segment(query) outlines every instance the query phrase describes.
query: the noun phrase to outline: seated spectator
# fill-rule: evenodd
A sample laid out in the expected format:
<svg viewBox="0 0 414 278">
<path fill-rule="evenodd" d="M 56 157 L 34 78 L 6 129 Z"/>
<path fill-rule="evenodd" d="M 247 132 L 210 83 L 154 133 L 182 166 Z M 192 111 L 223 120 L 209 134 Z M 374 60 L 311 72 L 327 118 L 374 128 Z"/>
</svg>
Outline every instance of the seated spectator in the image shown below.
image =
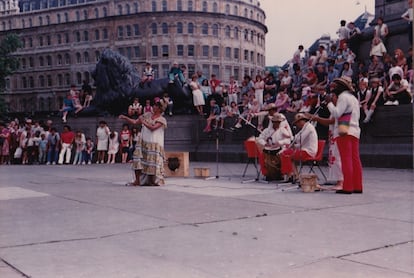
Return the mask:
<svg viewBox="0 0 414 278">
<path fill-rule="evenodd" d="M 406 79 L 407 77 L 407 71 L 408 69 L 407 60 L 405 56 L 403 51 L 399 48 L 394 50 L 394 57 L 396 65 L 397 66 L 401 67 L 403 71 L 403 75 L 402 78 Z"/>
<path fill-rule="evenodd" d="M 169 83 L 174 83 L 174 81 L 177 77 L 183 87 L 186 83 L 185 77 L 184 77 L 182 68 L 179 67 L 178 62 L 174 62 L 173 65 L 170 70 L 169 73 L 168 78 L 169 76 Z"/>
<path fill-rule="evenodd" d="M 343 68 L 341 73 L 341 77 L 344 77 L 345 76 L 350 78 L 351 80 L 353 76 L 353 71 L 351 67 L 350 68 L 350 64 L 349 62 L 345 62 L 343 65 Z"/>
<path fill-rule="evenodd" d="M 294 91 L 292 97 L 292 99 L 290 103 L 290 106 L 286 108 L 286 111 L 296 113 L 300 111 L 303 106 L 303 101 L 300 95 L 300 93 Z"/>
<path fill-rule="evenodd" d="M 317 80 L 317 84 L 314 86 L 317 88 L 325 88 L 327 84 L 327 73 L 326 68 L 324 64 L 319 64 L 316 66 L 317 72 L 316 71 Z"/>
<path fill-rule="evenodd" d="M 363 110 L 365 114 L 365 119 L 364 117 L 363 123 L 369 123 L 374 113 L 377 106 L 381 106 L 384 105 L 384 91 L 382 86 L 381 85 L 379 77 L 375 77 L 370 80 L 370 89 L 371 93 L 365 105 L 363 105 Z"/>
<path fill-rule="evenodd" d="M 210 113 L 207 119 L 207 123 L 206 126 L 203 131 L 206 132 L 210 132 L 213 124 L 217 124 L 220 114 L 220 108 L 216 103 L 215 99 L 211 99 L 210 102 Z"/>
<path fill-rule="evenodd" d="M 85 79 L 83 82 L 82 88 L 83 102 L 83 107 L 89 107 L 92 100 L 93 100 L 92 89 L 91 87 Z M 82 97 L 80 97 L 81 103 L 82 101 Z"/>
<path fill-rule="evenodd" d="M 286 111 L 286 110 L 290 105 L 289 97 L 287 93 L 287 89 L 281 89 L 278 94 L 276 98 L 275 104 L 277 109 L 276 112 L 281 113 L 287 112 Z"/>
<path fill-rule="evenodd" d="M 373 55 L 370 59 L 371 61 L 368 67 L 368 76 L 371 78 L 377 77 L 379 78 L 383 78 L 384 74 L 384 65 L 378 56 Z"/>
<path fill-rule="evenodd" d="M 163 98 L 161 100 L 163 104 L 164 108 L 164 111 L 170 116 L 174 115 L 173 114 L 173 101 L 171 97 L 169 97 L 168 93 L 164 93 L 163 96 Z"/>
<path fill-rule="evenodd" d="M 229 105 L 228 105 L 224 102 L 223 102 L 221 107 L 220 114 L 218 118 L 218 124 L 220 129 L 224 129 L 224 122 L 225 120 L 228 116 L 230 109 L 231 109 Z"/>
<path fill-rule="evenodd" d="M 327 88 L 329 88 L 329 85 L 334 79 L 339 77 L 339 72 L 334 66 L 334 64 L 330 64 L 328 65 L 327 76 Z"/>
<path fill-rule="evenodd" d="M 391 79 L 392 81 L 391 83 L 386 90 L 386 101 L 384 105 L 393 105 L 410 104 L 412 100 L 412 97 L 410 92 L 409 91 L 409 85 L 407 80 L 406 79 L 402 79 L 400 75 L 398 74 L 394 74 Z"/>
<path fill-rule="evenodd" d="M 378 56 L 382 61 L 383 56 L 387 53 L 387 50 L 385 46 L 379 37 L 374 37 L 372 41 L 371 47 L 370 51 L 369 56 L 374 56 L 372 55 Z"/>
<path fill-rule="evenodd" d="M 66 123 L 67 121 L 67 117 L 68 113 L 75 110 L 73 103 L 72 96 L 69 92 L 64 100 L 63 98 L 63 105 L 61 110 L 60 110 L 62 113 L 62 119 L 63 123 Z"/>
<path fill-rule="evenodd" d="M 290 90 L 292 86 L 292 78 L 289 74 L 289 72 L 286 68 L 284 71 L 283 69 L 283 74 L 281 79 L 280 82 L 280 89 L 285 89 Z"/>
<path fill-rule="evenodd" d="M 133 102 L 128 108 L 128 116 L 133 117 L 133 116 L 137 116 L 137 117 L 141 115 L 142 113 L 142 106 L 139 102 L 139 98 L 134 98 Z"/>
<path fill-rule="evenodd" d="M 361 78 L 359 81 L 358 85 L 358 89 L 356 93 L 357 98 L 359 102 L 361 108 L 367 105 L 367 103 L 371 96 L 371 93 L 368 87 L 368 79 L 366 78 Z"/>
<path fill-rule="evenodd" d="M 154 71 L 151 65 L 151 63 L 147 62 L 145 67 L 143 71 L 143 74 L 141 82 L 139 83 L 139 87 L 142 88 L 144 88 L 144 84 L 147 83 L 149 88 L 151 88 L 151 83 L 153 79 L 154 73 Z"/>
</svg>

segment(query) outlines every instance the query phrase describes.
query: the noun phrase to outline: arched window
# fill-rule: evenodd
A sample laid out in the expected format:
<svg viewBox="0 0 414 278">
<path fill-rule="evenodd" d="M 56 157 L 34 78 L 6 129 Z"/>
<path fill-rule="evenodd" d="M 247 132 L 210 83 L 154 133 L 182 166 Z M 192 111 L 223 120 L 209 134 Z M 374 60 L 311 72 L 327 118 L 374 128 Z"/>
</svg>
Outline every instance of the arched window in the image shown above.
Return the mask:
<svg viewBox="0 0 414 278">
<path fill-rule="evenodd" d="M 218 6 L 217 2 L 214 2 L 213 5 L 213 12 L 216 13 L 218 12 Z"/>
<path fill-rule="evenodd" d="M 69 17 L 67 12 L 64 13 L 64 18 L 65 22 L 68 22 L 69 21 Z"/>
<path fill-rule="evenodd" d="M 33 26 L 33 22 L 31 18 L 29 18 L 29 27 L 32 27 Z"/>
<path fill-rule="evenodd" d="M 233 13 L 234 15 L 238 16 L 238 7 L 236 4 L 233 9 Z"/>
<path fill-rule="evenodd" d="M 43 43 L 43 38 L 41 35 L 39 38 L 39 46 L 43 46 L 44 42 Z"/>
<path fill-rule="evenodd" d="M 76 42 L 80 42 L 81 40 L 81 36 L 79 31 L 78 30 L 75 34 L 76 40 Z"/>
<path fill-rule="evenodd" d="M 63 55 L 59 54 L 57 56 L 57 65 L 62 65 L 62 56 Z"/>
<path fill-rule="evenodd" d="M 107 8 L 105 7 L 103 7 L 103 17 L 107 17 Z"/>
<path fill-rule="evenodd" d="M 89 53 L 85 51 L 84 54 L 84 63 L 89 63 Z"/>
<path fill-rule="evenodd" d="M 84 41 L 89 41 L 89 35 L 88 31 L 84 31 Z"/>
<path fill-rule="evenodd" d="M 202 34 L 204 35 L 208 35 L 208 24 L 206 23 L 205 22 L 202 26 Z"/>
<path fill-rule="evenodd" d="M 26 20 L 22 19 L 22 28 L 23 28 L 27 27 L 25 25 L 25 21 Z"/>
<path fill-rule="evenodd" d="M 140 31 L 139 26 L 138 24 L 135 24 L 133 25 L 134 29 L 134 34 L 135 36 L 139 36 L 140 35 Z"/>
<path fill-rule="evenodd" d="M 244 31 L 244 40 L 248 40 L 248 31 L 246 28 Z"/>
<path fill-rule="evenodd" d="M 244 17 L 247 18 L 248 16 L 248 11 L 246 7 L 244 10 Z"/>
<path fill-rule="evenodd" d="M 138 13 L 139 11 L 139 4 L 135 2 L 134 5 L 134 13 Z"/>
<path fill-rule="evenodd" d="M 100 52 L 99 51 L 95 51 L 95 61 L 98 62 L 100 58 Z"/>
<path fill-rule="evenodd" d="M 157 5 L 156 1 L 152 1 L 151 4 L 151 10 L 152 12 L 156 12 L 157 10 Z"/>
<path fill-rule="evenodd" d="M 49 54 L 46 58 L 47 67 L 48 66 L 52 66 L 52 58 Z"/>
<path fill-rule="evenodd" d="M 53 85 L 52 78 L 52 76 L 51 75 L 47 75 L 47 86 L 50 87 Z"/>
<path fill-rule="evenodd" d="M 85 80 L 88 84 L 90 81 L 90 73 L 88 72 L 84 72 L 84 76 L 83 80 Z"/>
<path fill-rule="evenodd" d="M 168 1 L 164 0 L 162 2 L 162 11 L 164 12 L 168 10 L 168 7 L 167 2 Z"/>
<path fill-rule="evenodd" d="M 21 83 L 22 88 L 27 88 L 28 87 L 27 78 L 26 77 L 22 77 L 22 85 Z"/>
<path fill-rule="evenodd" d="M 194 24 L 190 22 L 189 24 L 188 22 L 188 32 L 189 34 L 193 34 L 194 32 Z"/>
<path fill-rule="evenodd" d="M 97 8 L 94 9 L 95 17 L 95 18 L 99 18 L 99 9 Z"/>
<path fill-rule="evenodd" d="M 226 26 L 225 29 L 225 36 L 226 38 L 230 38 L 231 36 L 231 30 L 230 26 Z"/>
<path fill-rule="evenodd" d="M 43 88 L 44 86 L 45 88 L 45 79 L 43 75 L 40 75 L 39 78 L 39 86 Z"/>
<path fill-rule="evenodd" d="M 105 27 L 105 29 L 103 29 L 102 33 L 103 31 L 103 39 L 108 39 L 108 31 Z"/>
<path fill-rule="evenodd" d="M 49 25 L 50 25 L 50 17 L 48 14 L 46 17 L 46 24 Z"/>
<path fill-rule="evenodd" d="M 151 26 L 152 34 L 155 34 L 153 35 L 157 34 L 157 24 L 156 23 L 152 23 Z"/>
<path fill-rule="evenodd" d="M 132 35 L 132 29 L 130 25 L 127 25 L 126 28 L 126 33 L 127 37 L 133 36 Z"/>
<path fill-rule="evenodd" d="M 40 56 L 39 59 L 39 66 L 42 67 L 44 66 L 44 60 L 43 56 Z"/>
<path fill-rule="evenodd" d="M 95 40 L 99 40 L 100 38 L 100 34 L 99 30 L 95 30 Z"/>
<path fill-rule="evenodd" d="M 46 37 L 46 41 L 47 45 L 51 45 L 51 39 L 50 35 L 47 35 Z"/>
<path fill-rule="evenodd" d="M 80 21 L 80 12 L 78 11 L 76 11 L 76 21 Z"/>
<path fill-rule="evenodd" d="M 177 11 L 182 11 L 183 9 L 182 4 L 182 0 L 177 0 Z"/>
<path fill-rule="evenodd" d="M 235 27 L 234 30 L 234 37 L 235 39 L 239 39 L 239 34 L 240 32 L 238 27 Z"/>
<path fill-rule="evenodd" d="M 61 15 L 59 14 L 57 14 L 57 23 L 61 23 Z"/>
<path fill-rule="evenodd" d="M 26 60 L 27 59 L 23 58 L 21 60 L 21 65 L 22 69 L 25 69 L 27 65 L 26 64 Z"/>
<path fill-rule="evenodd" d="M 71 64 L 71 59 L 69 54 L 67 52 L 65 55 L 65 64 L 67 65 Z"/>
<path fill-rule="evenodd" d="M 213 36 L 218 37 L 219 33 L 219 29 L 218 24 L 213 24 L 212 27 L 212 32 Z"/>
<path fill-rule="evenodd" d="M 225 12 L 227 15 L 230 14 L 230 5 L 228 4 L 226 4 L 225 8 Z"/>
<path fill-rule="evenodd" d="M 83 11 L 83 16 L 84 20 L 88 20 L 89 15 L 88 17 L 88 11 L 86 10 Z"/>
<path fill-rule="evenodd" d="M 128 16 L 131 12 L 129 3 L 128 5 L 127 3 L 125 7 L 126 11 L 126 13 Z"/>
<path fill-rule="evenodd" d="M 71 77 L 70 73 L 66 73 L 65 76 L 65 81 L 66 85 L 70 85 L 71 83 Z"/>
<path fill-rule="evenodd" d="M 65 43 L 69 43 L 70 42 L 69 35 L 68 33 L 65 33 Z"/>
<path fill-rule="evenodd" d="M 62 74 L 58 74 L 57 77 L 57 82 L 58 86 L 62 86 L 63 84 L 63 78 Z"/>
<path fill-rule="evenodd" d="M 253 19 L 253 16 L 254 14 L 252 10 L 250 12 L 250 18 Z"/>
<path fill-rule="evenodd" d="M 118 11 L 118 15 L 122 15 L 122 5 L 118 5 L 117 7 Z"/>
<path fill-rule="evenodd" d="M 188 1 L 188 5 L 187 10 L 189 11 L 193 11 L 193 2 L 194 1 L 190 0 Z"/>
<path fill-rule="evenodd" d="M 168 24 L 166 23 L 162 23 L 162 33 L 164 34 L 168 34 Z"/>
<path fill-rule="evenodd" d="M 177 25 L 177 32 L 178 34 L 182 34 L 183 32 L 183 23 L 182 22 L 178 22 Z"/>
<path fill-rule="evenodd" d="M 202 4 L 202 11 L 204 12 L 208 12 L 208 5 L 207 1 L 203 1 Z"/>
<path fill-rule="evenodd" d="M 81 55 L 80 53 L 76 53 L 76 63 L 79 64 L 82 62 Z"/>
<path fill-rule="evenodd" d="M 38 107 L 39 105 L 39 110 L 41 111 L 45 111 L 45 103 L 44 98 L 40 97 L 39 99 L 39 103 Z"/>
<path fill-rule="evenodd" d="M 76 80 L 77 84 L 81 84 L 82 82 L 82 74 L 79 72 L 77 72 L 76 75 Z"/>
<path fill-rule="evenodd" d="M 40 15 L 38 19 L 39 21 L 39 25 L 42 26 L 43 24 L 43 19 Z"/>
<path fill-rule="evenodd" d="M 118 37 L 121 37 L 119 38 L 123 37 L 123 26 L 118 26 Z"/>
</svg>

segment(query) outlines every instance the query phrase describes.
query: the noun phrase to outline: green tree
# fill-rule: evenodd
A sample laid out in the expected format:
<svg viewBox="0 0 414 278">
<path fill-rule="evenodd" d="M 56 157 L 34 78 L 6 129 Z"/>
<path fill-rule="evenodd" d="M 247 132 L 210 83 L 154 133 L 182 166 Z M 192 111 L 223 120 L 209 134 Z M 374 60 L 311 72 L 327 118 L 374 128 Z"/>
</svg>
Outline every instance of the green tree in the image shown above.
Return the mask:
<svg viewBox="0 0 414 278">
<path fill-rule="evenodd" d="M 17 34 L 7 34 L 0 42 L 0 115 L 5 115 L 7 111 L 6 105 L 4 100 L 4 96 L 2 94 L 4 91 L 6 83 L 6 77 L 10 75 L 18 69 L 19 65 L 18 58 L 13 54 L 16 50 L 22 46 L 22 44 Z"/>
</svg>

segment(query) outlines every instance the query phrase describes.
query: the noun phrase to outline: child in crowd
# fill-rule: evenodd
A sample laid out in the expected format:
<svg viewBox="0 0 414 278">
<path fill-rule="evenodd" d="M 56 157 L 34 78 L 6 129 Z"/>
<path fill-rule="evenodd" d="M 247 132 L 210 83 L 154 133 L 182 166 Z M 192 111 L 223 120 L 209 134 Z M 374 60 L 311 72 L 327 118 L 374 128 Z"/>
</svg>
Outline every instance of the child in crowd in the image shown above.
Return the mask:
<svg viewBox="0 0 414 278">
<path fill-rule="evenodd" d="M 107 163 L 109 164 L 109 163 L 113 164 L 115 163 L 116 155 L 119 149 L 118 132 L 114 131 L 110 133 L 109 140 L 108 155 L 108 159 Z"/>
<path fill-rule="evenodd" d="M 210 113 L 208 119 L 207 117 L 207 122 L 206 126 L 203 131 L 206 132 L 210 132 L 211 130 L 212 125 L 215 121 L 217 124 L 217 121 L 220 115 L 220 107 L 216 104 L 216 100 L 215 99 L 211 99 L 210 102 Z"/>
<path fill-rule="evenodd" d="M 285 109 L 289 112 L 291 112 L 296 113 L 300 111 L 300 110 L 303 106 L 303 101 L 299 93 L 297 92 L 293 92 L 292 99 L 290 106 Z"/>
<path fill-rule="evenodd" d="M 173 100 L 169 97 L 168 93 L 164 93 L 163 96 L 164 97 L 160 100 L 162 101 L 164 107 L 164 111 L 170 116 L 171 116 L 174 114 L 172 113 L 173 109 Z"/>
<path fill-rule="evenodd" d="M 370 80 L 370 89 L 371 93 L 369 98 L 367 100 L 366 104 L 363 105 L 363 110 L 365 114 L 365 118 L 362 123 L 368 123 L 370 122 L 375 110 L 377 106 L 381 106 L 384 105 L 384 90 L 382 86 L 381 87 L 380 79 L 376 77 L 375 77 Z"/>
<path fill-rule="evenodd" d="M 122 152 L 122 163 L 126 163 L 127 161 L 129 150 L 132 144 L 132 139 L 131 132 L 129 129 L 129 128 L 128 124 L 123 124 L 123 126 L 120 135 L 121 142 L 120 144 Z"/>
<path fill-rule="evenodd" d="M 151 101 L 148 99 L 147 98 L 143 111 L 144 114 L 149 112 L 152 113 L 153 111 L 153 109 L 151 105 Z"/>
<path fill-rule="evenodd" d="M 220 129 L 224 129 L 224 123 L 226 117 L 227 119 L 227 116 L 230 110 L 230 106 L 226 105 L 226 102 L 223 102 L 221 105 L 221 110 L 218 119 L 218 124 Z"/>
<path fill-rule="evenodd" d="M 286 112 L 286 109 L 290 106 L 289 97 L 287 93 L 287 89 L 281 89 L 278 94 L 276 100 L 275 105 L 276 103 L 277 111 L 278 113 L 282 113 Z"/>
<path fill-rule="evenodd" d="M 169 73 L 168 78 L 169 76 L 169 83 L 174 83 L 175 78 L 178 77 L 179 81 L 180 81 L 183 87 L 185 83 L 186 85 L 185 77 L 184 77 L 182 68 L 179 67 L 178 62 L 174 62 L 173 65 L 170 70 Z"/>
<path fill-rule="evenodd" d="M 128 108 L 128 114 L 130 117 L 137 116 L 137 117 L 141 115 L 142 113 L 142 106 L 139 102 L 139 98 L 134 98 L 133 102 Z"/>
<path fill-rule="evenodd" d="M 94 144 L 91 138 L 89 137 L 87 137 L 86 140 L 85 147 L 83 151 L 83 163 L 90 164 L 92 163 L 92 159 L 94 147 Z"/>
<path fill-rule="evenodd" d="M 38 154 L 39 152 L 38 158 L 39 164 L 43 164 L 46 162 L 47 152 L 47 146 L 48 140 L 47 142 L 46 134 L 45 133 L 41 133 L 40 138 L 41 138 L 39 142 L 38 149 Z"/>
<path fill-rule="evenodd" d="M 144 88 L 144 84 L 147 83 L 149 88 L 151 88 L 151 81 L 153 80 L 154 72 L 153 67 L 152 69 L 151 63 L 147 62 L 145 67 L 143 71 L 143 77 L 139 85 L 140 88 Z"/>
<path fill-rule="evenodd" d="M 83 160 L 83 156 L 82 158 L 83 151 L 85 148 L 85 139 L 83 134 L 81 131 L 77 131 L 76 135 L 75 136 L 75 142 L 74 140 L 75 146 L 75 155 L 73 163 L 73 165 L 77 165 L 84 164 L 86 163 Z"/>
</svg>

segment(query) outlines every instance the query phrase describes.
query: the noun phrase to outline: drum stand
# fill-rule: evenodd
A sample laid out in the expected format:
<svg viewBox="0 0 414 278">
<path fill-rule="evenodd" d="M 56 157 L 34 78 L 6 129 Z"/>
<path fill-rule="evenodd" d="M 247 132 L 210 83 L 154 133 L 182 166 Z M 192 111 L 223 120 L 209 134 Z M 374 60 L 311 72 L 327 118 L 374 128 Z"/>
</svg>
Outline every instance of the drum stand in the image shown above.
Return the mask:
<svg viewBox="0 0 414 278">
<path fill-rule="evenodd" d="M 217 128 L 215 131 L 215 136 L 216 136 L 215 140 L 216 148 L 216 176 L 208 177 L 204 179 L 206 180 L 219 179 L 219 132 Z"/>
</svg>

